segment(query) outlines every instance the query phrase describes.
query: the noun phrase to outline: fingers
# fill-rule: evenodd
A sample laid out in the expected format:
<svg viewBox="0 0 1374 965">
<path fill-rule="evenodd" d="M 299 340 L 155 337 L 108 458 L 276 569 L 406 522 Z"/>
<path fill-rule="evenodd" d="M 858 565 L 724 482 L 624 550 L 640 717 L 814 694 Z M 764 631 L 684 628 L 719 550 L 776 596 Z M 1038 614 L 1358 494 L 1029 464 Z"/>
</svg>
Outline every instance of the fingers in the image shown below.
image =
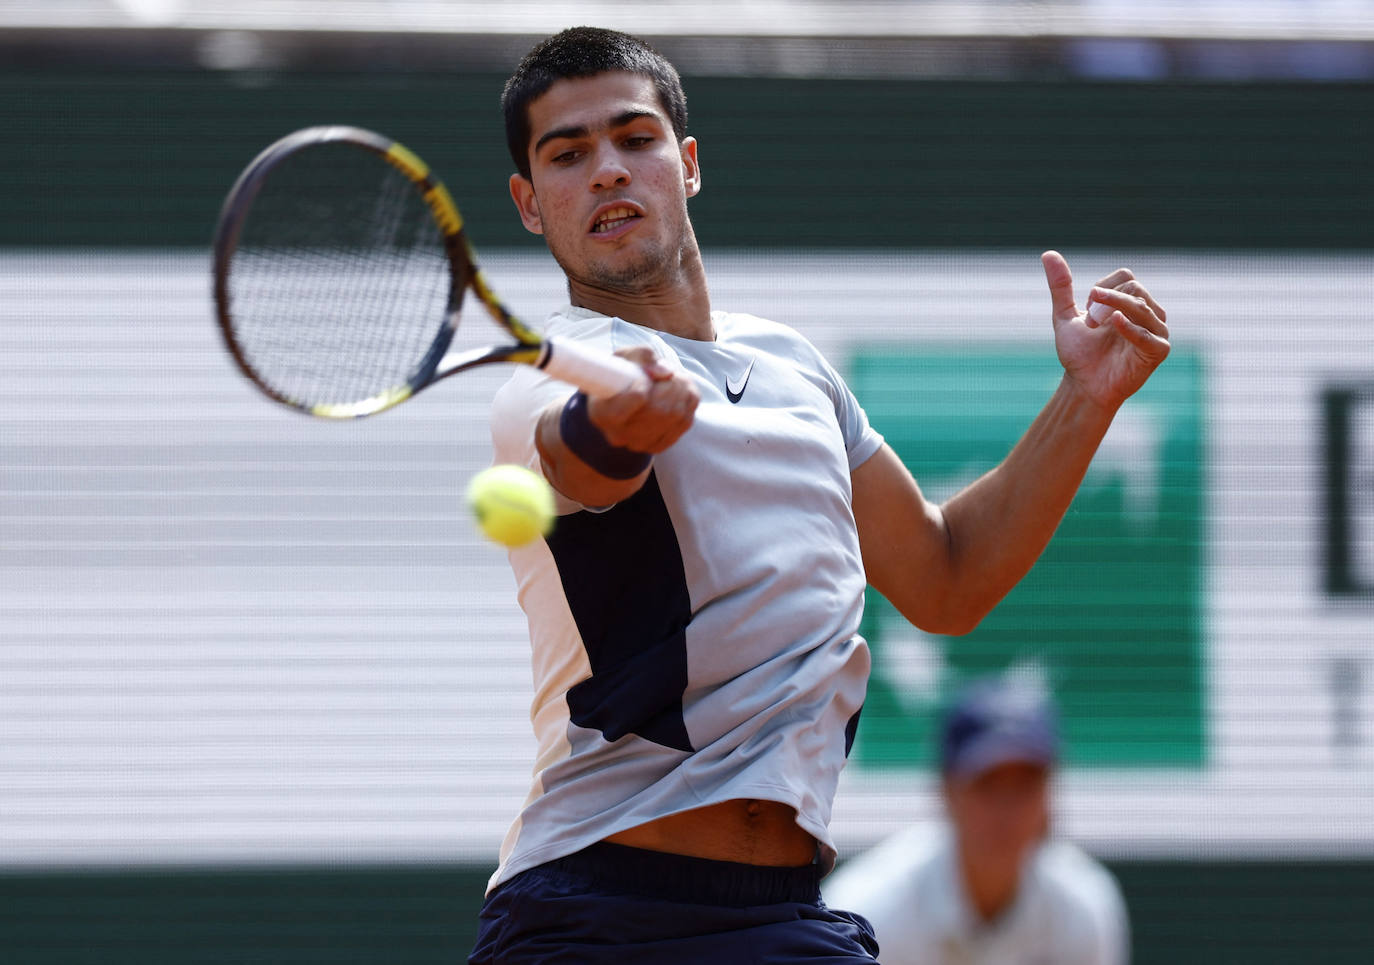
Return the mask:
<svg viewBox="0 0 1374 965">
<path fill-rule="evenodd" d="M 651 380 L 660 381 L 671 378 L 673 371 L 662 363 L 651 347 L 645 346 L 634 346 L 617 350 L 614 354 L 627 359 L 643 367 Z"/>
<path fill-rule="evenodd" d="M 676 376 L 671 379 L 656 383 L 653 387 L 651 397 L 645 408 L 636 413 L 626 432 L 626 441 L 620 444 L 637 451 L 657 453 L 669 448 L 692 426 L 699 401 L 699 394 L 695 385 L 685 376 Z"/>
<path fill-rule="evenodd" d="M 611 444 L 639 452 L 658 453 L 668 448 L 691 427 L 699 400 L 699 391 L 687 375 L 673 370 L 659 360 L 649 347 L 636 347 L 621 350 L 616 353 L 643 366 L 651 381 L 644 388 L 633 388 L 607 398 L 590 400 L 587 414 Z"/>
<path fill-rule="evenodd" d="M 1109 322 L 1116 331 L 1135 346 L 1142 356 L 1157 364 L 1169 354 L 1171 346 L 1166 336 L 1156 334 L 1142 326 L 1135 324 L 1120 312 L 1114 312 L 1111 316 Z"/>
<path fill-rule="evenodd" d="M 1131 270 L 1127 268 L 1119 268 L 1096 283 L 1096 287 L 1109 288 L 1118 288 L 1125 283 L 1134 279 L 1135 276 Z"/>
<path fill-rule="evenodd" d="M 1043 253 L 1041 258 L 1052 300 L 1052 314 L 1056 321 L 1074 317 L 1078 312 L 1074 301 L 1072 285 L 1072 274 L 1064 257 L 1057 251 L 1051 250 Z"/>
<path fill-rule="evenodd" d="M 1117 287 L 1117 290 L 1142 298 L 1161 321 L 1167 322 L 1167 316 L 1165 311 L 1142 284 L 1136 280 L 1132 279 Z"/>
<path fill-rule="evenodd" d="M 1138 283 L 1134 283 L 1135 287 L 1141 294 L 1115 289 L 1095 287 L 1091 290 L 1086 322 L 1090 328 L 1111 322 L 1118 313 L 1131 323 L 1166 341 L 1169 336 L 1169 330 L 1163 318 L 1156 310 L 1157 306 Z"/>
<path fill-rule="evenodd" d="M 1155 314 L 1162 322 L 1167 320 L 1166 312 L 1147 290 L 1135 277 L 1132 271 L 1127 268 L 1120 268 L 1097 282 L 1095 289 L 1111 289 L 1135 296 L 1144 300 Z"/>
</svg>

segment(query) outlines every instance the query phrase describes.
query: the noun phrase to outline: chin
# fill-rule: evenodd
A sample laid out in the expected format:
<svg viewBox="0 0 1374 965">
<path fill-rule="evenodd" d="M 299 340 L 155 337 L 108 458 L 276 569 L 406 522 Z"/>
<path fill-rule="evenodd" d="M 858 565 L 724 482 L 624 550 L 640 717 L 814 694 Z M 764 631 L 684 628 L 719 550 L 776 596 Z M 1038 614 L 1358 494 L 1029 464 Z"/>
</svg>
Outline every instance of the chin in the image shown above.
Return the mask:
<svg viewBox="0 0 1374 965">
<path fill-rule="evenodd" d="M 662 280 L 668 272 L 668 264 L 664 258 L 642 257 L 633 261 L 614 263 L 600 263 L 590 267 L 588 280 L 597 287 L 611 289 L 631 294 L 652 288 Z"/>
</svg>

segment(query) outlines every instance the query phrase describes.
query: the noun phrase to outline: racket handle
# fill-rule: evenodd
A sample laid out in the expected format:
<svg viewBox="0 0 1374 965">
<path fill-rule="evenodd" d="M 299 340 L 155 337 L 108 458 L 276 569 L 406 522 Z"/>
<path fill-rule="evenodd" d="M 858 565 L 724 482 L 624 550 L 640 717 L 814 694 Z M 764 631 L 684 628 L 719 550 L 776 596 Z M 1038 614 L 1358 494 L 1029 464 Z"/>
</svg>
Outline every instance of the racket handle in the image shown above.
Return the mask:
<svg viewBox="0 0 1374 965">
<path fill-rule="evenodd" d="M 552 338 L 545 341 L 543 354 L 537 366 L 554 378 L 576 386 L 594 398 L 605 398 L 634 387 L 646 387 L 648 380 L 642 368 L 627 359 L 585 347 L 573 341 Z"/>
</svg>

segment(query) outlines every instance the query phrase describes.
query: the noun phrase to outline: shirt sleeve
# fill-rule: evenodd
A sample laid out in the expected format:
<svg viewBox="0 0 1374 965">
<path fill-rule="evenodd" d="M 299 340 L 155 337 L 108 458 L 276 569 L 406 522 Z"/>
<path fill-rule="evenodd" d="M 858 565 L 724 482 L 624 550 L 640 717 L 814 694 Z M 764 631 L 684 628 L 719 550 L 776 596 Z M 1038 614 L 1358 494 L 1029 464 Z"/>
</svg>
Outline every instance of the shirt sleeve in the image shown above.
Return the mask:
<svg viewBox="0 0 1374 965">
<path fill-rule="evenodd" d="M 884 442 L 883 436 L 871 426 L 866 413 L 839 373 L 826 361 L 822 359 L 824 374 L 831 387 L 831 397 L 834 403 L 836 415 L 844 440 L 850 471 L 857 469 L 880 449 Z"/>
</svg>

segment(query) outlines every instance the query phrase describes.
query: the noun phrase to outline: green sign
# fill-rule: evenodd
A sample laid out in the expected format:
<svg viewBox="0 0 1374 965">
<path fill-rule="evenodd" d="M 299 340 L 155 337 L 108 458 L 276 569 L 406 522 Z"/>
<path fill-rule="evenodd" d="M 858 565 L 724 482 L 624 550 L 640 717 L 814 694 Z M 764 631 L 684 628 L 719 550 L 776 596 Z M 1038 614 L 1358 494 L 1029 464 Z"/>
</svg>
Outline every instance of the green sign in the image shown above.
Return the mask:
<svg viewBox="0 0 1374 965">
<path fill-rule="evenodd" d="M 1066 761 L 1071 765 L 1115 767 L 1200 766 L 1205 755 L 1201 595 L 1204 526 L 1201 364 L 1198 356 L 1176 349 L 1143 389 L 1121 409 L 1062 525 L 1032 571 L 972 633 L 961 637 L 930 636 L 910 626 L 878 592 L 869 589 L 863 632 L 873 647 L 874 671 L 853 757 L 862 768 L 927 766 L 934 756 L 936 712 L 952 690 L 974 676 L 1010 670 L 1039 676 L 1053 693 L 1060 710 Z M 946 351 L 905 346 L 866 348 L 852 362 L 850 384 L 876 427 L 910 468 L 929 498 L 942 501 L 1001 461 L 1051 395 L 1062 373 L 1053 353 L 963 348 Z"/>
</svg>

